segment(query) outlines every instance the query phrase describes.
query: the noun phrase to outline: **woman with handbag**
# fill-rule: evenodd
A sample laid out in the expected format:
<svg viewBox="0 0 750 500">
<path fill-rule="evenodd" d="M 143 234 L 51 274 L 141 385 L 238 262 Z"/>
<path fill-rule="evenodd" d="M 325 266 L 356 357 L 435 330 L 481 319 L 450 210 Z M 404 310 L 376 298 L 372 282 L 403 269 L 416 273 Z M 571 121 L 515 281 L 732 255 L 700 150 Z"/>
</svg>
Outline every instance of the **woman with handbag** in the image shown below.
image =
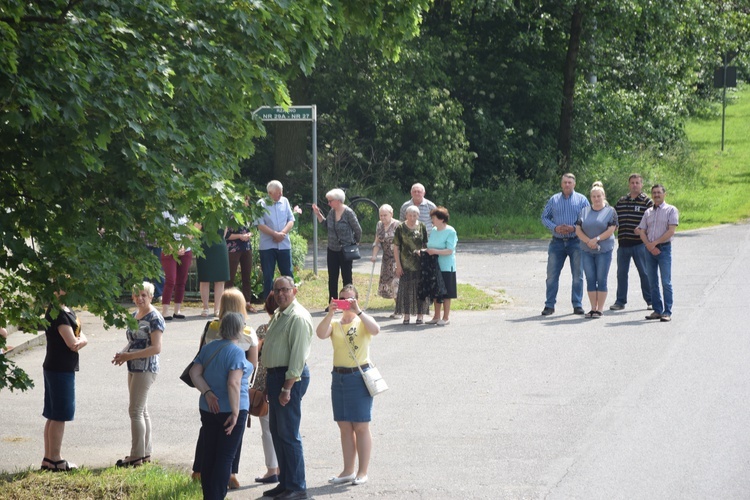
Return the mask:
<svg viewBox="0 0 750 500">
<path fill-rule="evenodd" d="M 350 482 L 355 485 L 363 484 L 368 481 L 368 469 L 372 445 L 372 439 L 369 426 L 371 419 L 373 399 L 363 379 L 363 372 L 370 370 L 369 347 L 372 337 L 380 332 L 380 327 L 372 316 L 362 311 L 358 303 L 358 293 L 353 285 L 346 285 L 339 294 L 339 302 L 331 300 L 327 314 L 317 328 L 316 333 L 320 339 L 331 338 L 334 351 L 331 392 L 334 419 L 339 426 L 344 463 L 343 471 L 339 475 L 329 478 L 329 484 L 342 484 Z M 340 320 L 333 320 L 335 312 L 343 308 L 343 315 Z M 348 307 L 342 308 L 338 305 L 344 300 Z M 358 468 L 355 475 L 355 461 L 359 459 Z"/>
<path fill-rule="evenodd" d="M 201 480 L 204 499 L 211 500 L 223 500 L 226 496 L 231 470 L 243 437 L 245 424 L 249 408 L 248 379 L 254 368 L 247 360 L 245 353 L 238 343 L 242 337 L 245 326 L 245 318 L 242 314 L 232 312 L 224 315 L 220 323 L 219 331 L 220 339 L 206 344 L 195 359 L 190 375 L 195 386 L 200 392 L 201 434 L 204 438 L 201 453 Z"/>
<path fill-rule="evenodd" d="M 240 314 L 246 320 L 246 301 L 241 291 L 236 288 L 231 288 L 224 291 L 220 299 L 219 318 L 224 318 L 225 314 L 234 313 Z M 254 368 L 258 363 L 258 338 L 254 330 L 250 326 L 245 326 L 237 341 L 237 345 L 246 353 L 246 359 Z M 220 339 L 220 319 L 207 322 L 201 342 L 200 347 Z M 196 445 L 195 458 L 193 464 L 193 479 L 201 478 L 202 460 L 205 439 L 201 431 Z M 237 489 L 240 485 L 236 476 L 238 472 L 242 445 L 241 439 L 233 461 L 228 484 L 229 489 Z"/>
<path fill-rule="evenodd" d="M 280 471 L 271 433 L 269 417 L 266 405 L 266 410 L 265 414 L 258 417 L 260 421 L 262 444 L 267 470 L 264 475 L 255 478 L 255 482 L 267 484 L 279 482 L 278 475 Z M 251 405 L 255 390 L 259 392 L 262 397 L 267 399 L 266 390 L 266 370 L 260 361 L 259 361 L 256 372 L 255 381 L 251 389 Z M 275 300 L 273 290 L 268 295 L 265 302 L 264 309 L 271 318 L 278 306 Z M 268 322 L 258 327 L 256 331 L 260 342 L 258 356 L 259 360 L 262 349 L 262 344 L 265 338 L 268 327 Z"/>
<path fill-rule="evenodd" d="M 337 188 L 331 190 L 325 195 L 331 209 L 327 217 L 323 216 L 318 206 L 313 203 L 312 208 L 319 222 L 325 222 L 328 236 L 327 259 L 329 300 L 337 297 L 339 273 L 341 273 L 344 286 L 353 283 L 352 273 L 353 261 L 359 258 L 359 253 L 347 252 L 346 250 L 354 251 L 361 240 L 362 230 L 356 215 L 353 210 L 344 204 L 345 194 L 343 190 Z"/>
</svg>

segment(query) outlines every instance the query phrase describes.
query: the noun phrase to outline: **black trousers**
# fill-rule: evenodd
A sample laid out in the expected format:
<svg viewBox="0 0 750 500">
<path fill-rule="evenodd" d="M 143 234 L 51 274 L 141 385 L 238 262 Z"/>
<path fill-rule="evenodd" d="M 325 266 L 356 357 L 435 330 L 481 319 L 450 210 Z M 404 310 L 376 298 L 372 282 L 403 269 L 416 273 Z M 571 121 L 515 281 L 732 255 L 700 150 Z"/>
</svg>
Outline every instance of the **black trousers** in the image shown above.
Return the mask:
<svg viewBox="0 0 750 500">
<path fill-rule="evenodd" d="M 352 273 L 353 261 L 349 261 L 344 258 L 343 250 L 333 251 L 329 248 L 327 251 L 327 264 L 329 276 L 329 298 L 338 298 L 338 294 L 340 289 L 338 286 L 339 274 L 341 274 L 343 284 L 341 288 L 346 285 L 353 283 Z"/>
</svg>

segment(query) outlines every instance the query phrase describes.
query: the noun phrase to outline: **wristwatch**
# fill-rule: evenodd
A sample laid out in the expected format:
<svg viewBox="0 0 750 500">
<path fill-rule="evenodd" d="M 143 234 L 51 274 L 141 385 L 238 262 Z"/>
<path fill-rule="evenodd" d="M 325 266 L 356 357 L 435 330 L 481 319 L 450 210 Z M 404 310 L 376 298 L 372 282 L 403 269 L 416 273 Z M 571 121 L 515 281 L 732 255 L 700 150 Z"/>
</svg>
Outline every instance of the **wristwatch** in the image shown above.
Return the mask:
<svg viewBox="0 0 750 500">
<path fill-rule="evenodd" d="M 291 391 L 291 389 L 283 388 L 282 386 L 281 391 L 283 393 L 290 393 Z"/>
</svg>

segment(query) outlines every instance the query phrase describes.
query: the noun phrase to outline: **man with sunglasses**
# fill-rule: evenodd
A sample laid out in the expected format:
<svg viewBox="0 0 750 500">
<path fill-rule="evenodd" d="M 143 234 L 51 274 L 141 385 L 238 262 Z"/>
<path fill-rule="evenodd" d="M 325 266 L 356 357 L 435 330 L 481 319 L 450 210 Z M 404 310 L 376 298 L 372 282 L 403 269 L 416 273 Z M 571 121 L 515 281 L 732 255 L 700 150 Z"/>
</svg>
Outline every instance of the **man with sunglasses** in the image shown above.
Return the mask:
<svg viewBox="0 0 750 500">
<path fill-rule="evenodd" d="M 264 492 L 263 496 L 281 499 L 307 499 L 303 450 L 300 433 L 301 411 L 301 401 L 309 385 L 309 370 L 306 364 L 314 331 L 310 313 L 295 299 L 297 292 L 293 278 L 284 275 L 274 280 L 273 287 L 274 298 L 278 307 L 269 323 L 262 351 L 261 362 L 267 369 L 267 391 L 269 403 L 269 417 L 270 429 L 279 465 L 279 485 L 272 489 Z"/>
</svg>

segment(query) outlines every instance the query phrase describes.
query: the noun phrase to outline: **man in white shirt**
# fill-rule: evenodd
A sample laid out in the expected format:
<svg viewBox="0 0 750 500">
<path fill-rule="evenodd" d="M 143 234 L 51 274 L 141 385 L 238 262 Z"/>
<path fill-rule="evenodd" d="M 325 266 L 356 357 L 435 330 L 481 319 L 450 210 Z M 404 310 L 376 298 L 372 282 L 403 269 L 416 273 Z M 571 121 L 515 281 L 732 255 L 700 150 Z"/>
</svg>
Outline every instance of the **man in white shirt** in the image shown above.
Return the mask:
<svg viewBox="0 0 750 500">
<path fill-rule="evenodd" d="M 263 277 L 263 301 L 267 297 L 272 288 L 275 269 L 277 265 L 281 276 L 290 276 L 293 280 L 293 271 L 291 249 L 291 241 L 288 234 L 293 228 L 295 221 L 292 209 L 287 198 L 283 196 L 283 185 L 277 180 L 272 180 L 267 185 L 267 192 L 270 200 L 264 199 L 259 200 L 258 204 L 265 208 L 265 214 L 253 223 L 260 230 L 259 245 L 259 252 Z"/>
<path fill-rule="evenodd" d="M 411 194 L 412 198 L 403 204 L 400 209 L 399 219 L 403 222 L 406 220 L 406 209 L 410 206 L 415 206 L 419 208 L 420 214 L 418 220 L 426 226 L 428 236 L 433 226 L 430 215 L 430 212 L 436 208 L 436 205 L 432 202 L 424 197 L 426 193 L 425 187 L 420 183 L 415 183 L 411 189 Z"/>
</svg>

